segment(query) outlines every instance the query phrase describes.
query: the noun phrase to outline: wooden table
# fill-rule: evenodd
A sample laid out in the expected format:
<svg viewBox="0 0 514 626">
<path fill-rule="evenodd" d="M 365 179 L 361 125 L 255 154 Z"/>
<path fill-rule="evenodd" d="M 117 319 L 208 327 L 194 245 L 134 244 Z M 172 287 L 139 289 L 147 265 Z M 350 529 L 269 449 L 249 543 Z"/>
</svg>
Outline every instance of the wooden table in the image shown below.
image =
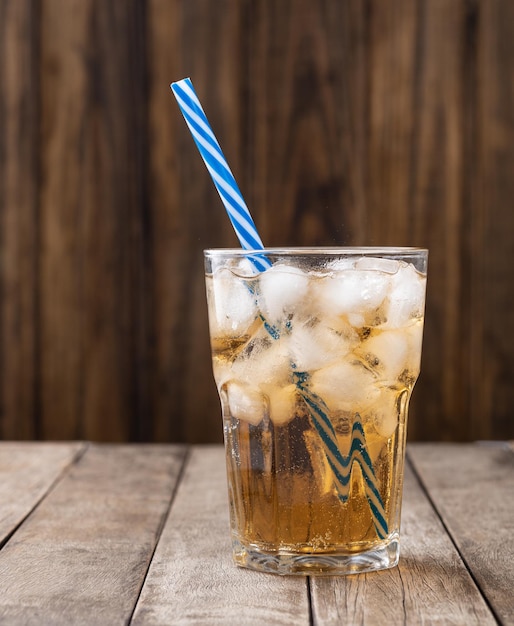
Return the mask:
<svg viewBox="0 0 514 626">
<path fill-rule="evenodd" d="M 514 624 L 514 445 L 505 443 L 463 445 L 419 444 L 409 446 L 402 523 L 402 557 L 398 568 L 371 574 L 326 578 L 280 577 L 236 568 L 231 562 L 223 449 L 219 446 L 141 445 L 97 445 L 85 443 L 1 443 L 0 453 L 0 625 L 134 624 L 139 625 L 190 624 L 283 624 L 287 625 L 370 624 L 456 624 L 471 625 Z"/>
</svg>

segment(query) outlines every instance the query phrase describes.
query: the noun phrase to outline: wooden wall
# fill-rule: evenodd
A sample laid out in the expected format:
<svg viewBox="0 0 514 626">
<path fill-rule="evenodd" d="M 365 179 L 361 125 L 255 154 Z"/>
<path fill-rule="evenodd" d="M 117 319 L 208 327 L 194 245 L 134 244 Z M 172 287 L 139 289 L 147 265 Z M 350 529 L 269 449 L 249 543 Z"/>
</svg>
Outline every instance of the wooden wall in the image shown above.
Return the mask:
<svg viewBox="0 0 514 626">
<path fill-rule="evenodd" d="M 202 248 L 238 245 L 168 87 L 171 81 L 191 76 L 267 245 L 414 245 L 430 247 L 429 288 L 422 374 L 413 396 L 410 439 L 459 440 L 514 437 L 514 306 L 514 1 L 501 0 L 0 0 L 0 438 L 186 441 L 221 441 L 220 410 L 211 374 L 204 295 Z"/>
</svg>

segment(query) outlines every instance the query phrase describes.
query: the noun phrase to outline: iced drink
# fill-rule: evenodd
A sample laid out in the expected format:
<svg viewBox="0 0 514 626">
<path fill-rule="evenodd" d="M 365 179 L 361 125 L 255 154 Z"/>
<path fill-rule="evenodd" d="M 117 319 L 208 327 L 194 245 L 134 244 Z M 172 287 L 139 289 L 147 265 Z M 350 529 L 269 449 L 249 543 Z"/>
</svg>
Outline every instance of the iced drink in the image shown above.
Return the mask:
<svg viewBox="0 0 514 626">
<path fill-rule="evenodd" d="M 266 271 L 257 271 L 254 259 L 264 255 L 240 250 L 209 250 L 205 251 L 207 293 L 214 376 L 221 399 L 228 477 L 233 555 L 238 565 L 280 574 L 343 574 L 387 568 L 398 563 L 400 514 L 408 402 L 420 368 L 426 279 L 427 251 L 413 248 L 339 248 L 335 249 L 271 249 L 265 251 Z"/>
</svg>

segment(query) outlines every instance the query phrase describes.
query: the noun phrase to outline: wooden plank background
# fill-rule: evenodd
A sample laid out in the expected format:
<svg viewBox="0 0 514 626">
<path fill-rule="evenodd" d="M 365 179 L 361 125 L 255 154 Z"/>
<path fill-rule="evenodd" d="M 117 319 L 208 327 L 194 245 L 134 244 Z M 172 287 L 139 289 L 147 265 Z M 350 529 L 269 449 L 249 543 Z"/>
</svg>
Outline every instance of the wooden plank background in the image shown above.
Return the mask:
<svg viewBox="0 0 514 626">
<path fill-rule="evenodd" d="M 0 0 L 0 439 L 70 439 L 204 442 L 221 440 L 220 412 L 210 367 L 201 249 L 237 243 L 169 90 L 169 82 L 191 75 L 267 245 L 416 245 L 430 248 L 427 317 L 422 372 L 411 406 L 410 439 L 461 440 L 514 437 L 512 363 L 514 359 L 513 298 L 514 215 L 514 3 L 503 0 L 285 0 L 279 3 L 271 0 Z"/>
</svg>

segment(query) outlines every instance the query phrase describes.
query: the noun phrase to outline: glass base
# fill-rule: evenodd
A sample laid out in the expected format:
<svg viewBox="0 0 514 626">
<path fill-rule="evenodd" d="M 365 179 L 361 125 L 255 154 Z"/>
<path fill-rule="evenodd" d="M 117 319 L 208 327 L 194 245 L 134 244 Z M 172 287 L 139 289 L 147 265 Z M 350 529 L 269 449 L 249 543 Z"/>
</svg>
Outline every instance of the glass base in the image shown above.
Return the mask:
<svg viewBox="0 0 514 626">
<path fill-rule="evenodd" d="M 236 541 L 233 547 L 233 554 L 234 562 L 239 566 L 264 572 L 282 575 L 323 575 L 327 576 L 356 574 L 381 570 L 391 568 L 398 564 L 400 549 L 399 538 L 396 534 L 386 542 L 381 543 L 372 549 L 355 553 L 334 553 L 316 554 L 294 553 L 284 551 L 264 552 L 255 546 L 247 547 Z"/>
</svg>

